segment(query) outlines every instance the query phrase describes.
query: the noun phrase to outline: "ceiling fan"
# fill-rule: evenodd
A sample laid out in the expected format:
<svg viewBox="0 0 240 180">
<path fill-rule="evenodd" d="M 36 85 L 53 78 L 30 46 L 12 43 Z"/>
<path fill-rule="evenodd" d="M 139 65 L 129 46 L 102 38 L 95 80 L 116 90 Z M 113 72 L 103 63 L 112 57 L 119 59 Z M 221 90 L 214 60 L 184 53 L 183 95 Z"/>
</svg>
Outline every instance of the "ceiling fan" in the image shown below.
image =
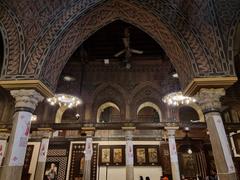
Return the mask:
<svg viewBox="0 0 240 180">
<path fill-rule="evenodd" d="M 131 66 L 129 60 L 132 55 L 132 53 L 139 54 L 143 54 L 143 51 L 130 48 L 130 36 L 129 29 L 127 26 L 124 30 L 124 37 L 122 38 L 124 45 L 125 48 L 114 55 L 114 57 L 118 57 L 123 54 L 125 53 L 125 56 L 124 63 L 127 69 L 128 67 L 128 70 Z"/>
</svg>

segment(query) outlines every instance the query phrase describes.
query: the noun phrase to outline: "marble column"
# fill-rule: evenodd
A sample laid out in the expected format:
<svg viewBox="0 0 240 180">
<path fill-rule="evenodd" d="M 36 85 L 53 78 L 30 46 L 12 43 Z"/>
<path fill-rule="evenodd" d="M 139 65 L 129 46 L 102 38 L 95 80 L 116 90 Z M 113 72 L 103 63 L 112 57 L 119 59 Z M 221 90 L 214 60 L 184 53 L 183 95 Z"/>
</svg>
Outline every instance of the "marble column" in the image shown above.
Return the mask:
<svg viewBox="0 0 240 180">
<path fill-rule="evenodd" d="M 7 133 L 0 133 L 0 166 L 2 166 L 6 151 L 7 145 L 7 141 L 9 134 Z"/>
<path fill-rule="evenodd" d="M 133 145 L 132 139 L 133 137 L 133 132 L 135 129 L 135 127 L 124 127 L 121 129 L 123 129 L 125 133 L 126 143 L 125 155 L 126 157 L 126 180 L 134 180 L 134 162 Z"/>
<path fill-rule="evenodd" d="M 9 180 L 21 180 L 22 171 L 28 140 L 29 135 L 30 131 L 31 121 L 32 114 L 36 107 L 38 103 L 44 99 L 39 93 L 34 90 L 29 90 L 21 89 L 19 90 L 14 90 L 10 91 L 11 95 L 15 98 L 15 112 L 13 118 L 13 124 L 11 133 L 8 145 L 6 156 L 3 167 L 1 167 L 0 175 L 0 179 Z"/>
<path fill-rule="evenodd" d="M 226 91 L 222 88 L 216 89 L 208 89 L 202 88 L 204 89 L 200 89 L 200 90 L 196 96 L 197 100 L 203 111 L 204 112 L 211 143 L 214 157 L 215 164 L 217 169 L 217 173 L 219 178 L 219 180 L 237 180 L 236 172 L 233 161 L 232 157 L 228 140 L 226 134 L 222 119 L 222 118 L 219 111 L 220 111 L 221 106 L 220 97 L 224 96 Z"/>
<path fill-rule="evenodd" d="M 51 135 L 50 133 L 46 133 L 44 137 L 42 139 L 39 151 L 38 159 L 35 175 L 35 180 L 43 180 L 44 176 L 45 165 L 46 163 L 48 149 L 49 143 L 49 139 Z"/>
<path fill-rule="evenodd" d="M 84 165 L 83 176 L 83 180 L 90 180 L 91 178 L 91 162 L 93 153 L 92 138 L 95 129 L 93 128 L 83 128 L 87 136 L 86 139 L 85 145 L 85 149 L 84 153 L 85 153 Z"/>
<path fill-rule="evenodd" d="M 167 131 L 168 136 L 168 140 L 170 155 L 171 168 L 172 172 L 172 176 L 173 180 L 180 180 L 180 175 L 178 159 L 177 148 L 176 146 L 175 135 L 176 130 L 180 128 L 178 127 L 165 127 L 165 128 Z"/>
</svg>

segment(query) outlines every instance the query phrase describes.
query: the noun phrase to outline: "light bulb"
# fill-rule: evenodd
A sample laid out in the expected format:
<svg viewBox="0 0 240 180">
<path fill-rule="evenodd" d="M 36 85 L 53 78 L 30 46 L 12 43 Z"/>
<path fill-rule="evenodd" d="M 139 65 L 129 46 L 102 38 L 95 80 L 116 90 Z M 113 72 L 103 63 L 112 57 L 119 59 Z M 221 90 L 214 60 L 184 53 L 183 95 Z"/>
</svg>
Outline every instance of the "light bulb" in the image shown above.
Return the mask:
<svg viewBox="0 0 240 180">
<path fill-rule="evenodd" d="M 187 154 L 192 154 L 192 150 L 189 148 L 187 152 L 189 153 Z"/>
</svg>

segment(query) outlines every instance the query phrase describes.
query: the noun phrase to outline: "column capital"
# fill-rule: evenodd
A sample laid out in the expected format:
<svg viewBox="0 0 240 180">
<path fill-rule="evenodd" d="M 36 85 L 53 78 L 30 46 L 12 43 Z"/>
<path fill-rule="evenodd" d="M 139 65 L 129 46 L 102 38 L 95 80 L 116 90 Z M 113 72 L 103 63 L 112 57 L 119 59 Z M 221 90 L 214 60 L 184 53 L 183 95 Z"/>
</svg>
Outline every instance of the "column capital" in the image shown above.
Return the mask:
<svg viewBox="0 0 240 180">
<path fill-rule="evenodd" d="M 95 127 L 82 127 L 81 129 L 85 134 L 86 132 L 86 136 L 89 137 L 94 136 L 95 130 L 96 130 Z"/>
<path fill-rule="evenodd" d="M 202 88 L 196 95 L 197 102 L 200 106 L 204 112 L 215 111 L 219 111 L 219 110 L 221 107 L 220 97 L 224 96 L 225 95 L 225 91 L 224 88 L 212 89 L 214 88 L 209 89 L 205 88 Z"/>
<path fill-rule="evenodd" d="M 169 136 L 175 136 L 176 129 L 177 131 L 179 129 L 179 127 L 175 126 L 170 127 L 172 126 L 168 126 L 163 128 L 166 130 L 167 130 L 168 137 Z"/>
<path fill-rule="evenodd" d="M 126 139 L 128 140 L 132 140 L 133 134 L 134 130 L 135 132 L 136 127 L 122 127 L 123 132 L 124 131 Z"/>
<path fill-rule="evenodd" d="M 45 98 L 42 95 L 35 90 L 31 89 L 20 89 L 18 90 L 12 90 L 10 91 L 11 95 L 15 98 L 16 103 L 15 104 L 15 108 L 19 109 L 24 108 L 31 110 L 29 111 L 34 111 L 39 101 L 40 102 Z"/>
</svg>

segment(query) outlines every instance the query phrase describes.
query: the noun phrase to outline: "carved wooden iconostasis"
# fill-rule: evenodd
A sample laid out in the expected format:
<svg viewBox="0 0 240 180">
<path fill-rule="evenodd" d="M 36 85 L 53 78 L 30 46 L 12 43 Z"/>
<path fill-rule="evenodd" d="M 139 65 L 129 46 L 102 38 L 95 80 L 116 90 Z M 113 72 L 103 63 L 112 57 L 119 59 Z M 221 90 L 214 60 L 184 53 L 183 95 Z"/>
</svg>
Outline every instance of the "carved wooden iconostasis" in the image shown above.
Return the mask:
<svg viewBox="0 0 240 180">
<path fill-rule="evenodd" d="M 236 132 L 232 132 L 228 135 L 230 135 L 230 139 L 233 152 L 234 157 L 234 161 L 236 169 L 236 173 L 237 171 L 240 177 L 240 130 Z"/>
<path fill-rule="evenodd" d="M 22 174 L 22 179 L 27 180 L 34 180 L 35 172 L 37 164 L 39 148 L 40 148 L 40 142 L 28 142 L 24 163 Z"/>
<path fill-rule="evenodd" d="M 172 174 L 171 171 L 171 166 L 170 157 L 169 146 L 167 142 L 163 142 L 165 143 L 161 143 L 160 146 L 160 163 L 162 167 L 163 173 L 163 174 L 167 175 L 171 175 Z"/>
<path fill-rule="evenodd" d="M 84 162 L 84 158 L 85 142 L 83 141 L 79 142 L 71 142 L 70 149 L 69 159 L 68 164 L 68 170 L 67 179 L 70 180 L 82 180 L 83 178 Z M 93 143 L 93 154 L 91 164 L 91 180 L 96 180 L 97 172 L 97 159 L 98 149 L 98 145 L 97 143 Z"/>
<path fill-rule="evenodd" d="M 47 175 L 48 170 L 53 166 L 57 174 L 55 176 L 56 180 L 82 180 L 84 167 L 84 159 L 85 141 L 71 141 L 67 140 L 63 141 L 50 140 L 43 180 L 48 180 Z M 93 153 L 91 165 L 91 180 L 102 180 L 106 178 L 115 178 L 114 174 L 117 170 L 118 176 L 124 174 L 126 165 L 125 158 L 125 141 L 95 141 L 93 144 Z M 134 141 L 133 152 L 134 150 L 134 161 L 135 177 L 142 175 L 143 171 L 150 172 L 157 172 L 153 179 L 162 174 L 167 175 L 171 178 L 171 168 L 169 146 L 167 142 L 145 141 Z M 182 141 L 177 141 L 180 173 L 185 175 L 185 177 L 193 178 L 197 173 L 203 177 L 206 177 L 210 170 L 215 168 L 213 156 L 210 144 L 204 144 L 201 142 L 195 141 L 192 145 L 192 153 L 187 153 L 185 146 L 186 144 Z M 23 180 L 33 180 L 37 164 L 38 153 L 40 146 L 40 142 L 29 142 L 27 149 L 23 171 Z M 234 162 L 239 164 L 239 161 Z"/>
<path fill-rule="evenodd" d="M 201 177 L 205 178 L 207 175 L 207 167 L 211 167 L 211 170 L 215 168 L 214 160 L 212 156 L 212 152 L 210 147 L 206 146 L 208 147 L 204 153 L 203 147 L 204 147 L 201 141 L 195 141 L 189 144 L 185 142 L 185 143 L 182 141 L 177 143 L 178 145 L 178 153 L 180 172 L 181 174 L 188 178 L 195 178 L 197 173 Z M 206 156 L 206 152 L 209 158 L 208 164 L 207 165 Z"/>
<path fill-rule="evenodd" d="M 55 172 L 56 180 L 65 180 L 66 178 L 67 167 L 69 151 L 69 142 L 67 141 L 58 142 L 50 141 L 48 151 L 46 164 L 45 169 L 44 180 L 48 180 L 47 175 L 48 170 L 52 167 L 50 166 L 54 167 Z"/>
</svg>

